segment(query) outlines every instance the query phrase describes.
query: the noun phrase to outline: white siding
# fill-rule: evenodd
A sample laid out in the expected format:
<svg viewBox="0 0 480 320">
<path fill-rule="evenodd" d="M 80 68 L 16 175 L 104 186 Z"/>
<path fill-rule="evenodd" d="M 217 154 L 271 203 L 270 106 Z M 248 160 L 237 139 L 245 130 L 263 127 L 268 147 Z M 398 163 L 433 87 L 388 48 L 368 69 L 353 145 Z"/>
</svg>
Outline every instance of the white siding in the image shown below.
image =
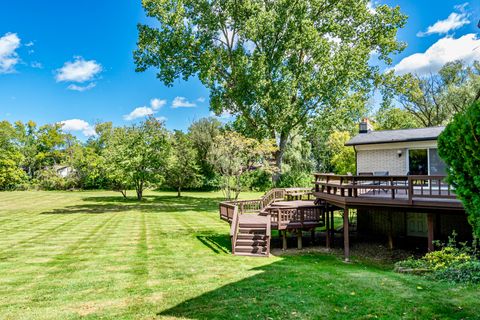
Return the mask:
<svg viewBox="0 0 480 320">
<path fill-rule="evenodd" d="M 383 171 L 388 171 L 390 175 L 406 175 L 408 170 L 407 166 L 408 156 L 407 149 L 422 148 L 436 148 L 438 143 L 434 140 L 430 141 L 426 141 L 394 143 L 389 143 L 365 145 L 360 145 L 356 146 L 357 158 L 357 173 Z M 403 152 L 399 158 L 398 151 L 400 150 Z"/>
<path fill-rule="evenodd" d="M 405 149 L 402 149 L 402 156 L 400 157 L 398 156 L 397 149 L 385 149 L 381 150 L 361 150 L 357 151 L 357 174 L 360 173 L 365 172 L 388 171 L 390 175 L 406 175 L 406 160 L 407 158 Z"/>
</svg>

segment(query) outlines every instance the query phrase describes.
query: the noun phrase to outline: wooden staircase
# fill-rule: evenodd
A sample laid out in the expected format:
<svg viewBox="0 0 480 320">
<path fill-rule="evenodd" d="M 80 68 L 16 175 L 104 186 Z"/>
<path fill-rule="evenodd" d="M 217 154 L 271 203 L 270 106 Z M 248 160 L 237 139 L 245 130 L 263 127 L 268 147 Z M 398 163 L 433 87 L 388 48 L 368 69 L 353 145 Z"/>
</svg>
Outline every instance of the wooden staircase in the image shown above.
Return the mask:
<svg viewBox="0 0 480 320">
<path fill-rule="evenodd" d="M 237 224 L 232 231 L 232 251 L 234 255 L 251 256 L 268 257 L 270 253 L 270 233 L 271 235 L 270 218 L 267 216 L 260 216 L 253 214 L 240 214 L 238 218 Z"/>
</svg>

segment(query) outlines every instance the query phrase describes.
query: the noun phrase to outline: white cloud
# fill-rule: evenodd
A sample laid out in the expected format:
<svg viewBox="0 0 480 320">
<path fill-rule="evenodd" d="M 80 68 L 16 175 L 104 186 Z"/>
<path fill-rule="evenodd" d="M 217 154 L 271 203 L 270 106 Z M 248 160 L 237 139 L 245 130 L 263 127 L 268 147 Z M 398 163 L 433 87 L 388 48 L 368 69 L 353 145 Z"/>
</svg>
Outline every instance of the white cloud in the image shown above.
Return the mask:
<svg viewBox="0 0 480 320">
<path fill-rule="evenodd" d="M 157 110 L 166 105 L 167 101 L 163 99 L 154 98 L 150 100 L 150 105 L 153 110 Z"/>
<path fill-rule="evenodd" d="M 139 107 L 135 108 L 132 112 L 128 114 L 123 116 L 124 120 L 126 120 L 130 121 L 135 119 L 142 118 L 148 116 L 153 115 L 158 112 L 159 109 L 165 105 L 166 105 L 167 101 L 163 99 L 154 98 L 150 100 L 150 107 L 146 106 Z M 159 117 L 156 119 L 160 119 L 165 120 L 167 119 L 163 117 Z"/>
<path fill-rule="evenodd" d="M 465 10 L 469 3 L 464 3 L 459 5 L 454 6 L 455 11 L 456 10 L 460 12 L 452 12 L 447 18 L 443 20 L 439 20 L 432 25 L 428 27 L 425 32 L 418 32 L 416 35 L 420 37 L 433 34 L 446 34 L 450 32 L 458 29 L 465 25 L 470 23 L 469 19 L 469 14 Z"/>
<path fill-rule="evenodd" d="M 465 25 L 471 23 L 468 19 L 468 15 L 465 13 L 456 13 L 454 12 L 449 15 L 447 19 L 438 21 L 434 24 L 428 27 L 425 32 L 419 32 L 416 34 L 420 37 L 433 34 L 446 34 L 451 31 L 458 29 Z"/>
<path fill-rule="evenodd" d="M 368 11 L 372 14 L 376 14 L 376 6 L 378 5 L 378 1 L 368 1 L 367 3 L 367 7 Z"/>
<path fill-rule="evenodd" d="M 30 47 L 34 45 L 35 44 L 31 41 L 30 41 L 24 45 L 27 47 Z"/>
<path fill-rule="evenodd" d="M 153 115 L 155 112 L 152 108 L 144 106 L 143 107 L 139 107 L 135 108 L 132 112 L 127 115 L 125 115 L 123 116 L 124 120 L 129 120 L 127 121 L 133 120 L 139 118 L 145 117 L 151 115 Z"/>
<path fill-rule="evenodd" d="M 468 34 L 456 39 L 452 37 L 445 37 L 439 40 L 430 47 L 423 53 L 417 53 L 409 56 L 403 59 L 393 68 L 397 74 L 414 73 L 419 74 L 419 75 L 437 72 L 445 63 L 457 60 L 462 60 L 466 63 L 470 63 L 476 60 L 480 60 L 480 39 L 478 39 L 476 34 Z"/>
<path fill-rule="evenodd" d="M 165 122 L 169 119 L 163 116 L 159 116 L 161 117 L 157 117 L 156 119 L 161 122 Z"/>
<path fill-rule="evenodd" d="M 196 100 L 201 103 L 205 102 L 206 98 L 205 100 L 205 97 L 200 97 Z"/>
<path fill-rule="evenodd" d="M 41 63 L 37 61 L 33 61 L 32 63 L 31 61 L 31 67 L 34 68 L 38 69 L 42 69 L 43 67 L 42 63 Z"/>
<path fill-rule="evenodd" d="M 63 67 L 57 70 L 56 79 L 57 82 L 76 82 L 81 83 L 86 82 L 91 80 L 98 74 L 102 71 L 102 66 L 94 60 L 85 60 L 79 56 L 74 58 L 74 61 L 66 61 Z"/>
<path fill-rule="evenodd" d="M 84 135 L 88 137 L 91 136 L 96 135 L 96 133 L 94 127 L 92 126 L 87 122 L 83 120 L 79 119 L 72 119 L 68 120 L 65 120 L 60 122 L 62 125 L 62 130 L 66 132 L 79 131 L 81 131 Z"/>
<path fill-rule="evenodd" d="M 196 104 L 192 102 L 188 101 L 185 97 L 176 96 L 178 97 L 175 97 L 172 103 L 172 108 L 181 108 L 196 107 Z"/>
<path fill-rule="evenodd" d="M 70 84 L 67 88 L 67 89 L 80 92 L 86 91 L 91 89 L 95 87 L 96 85 L 96 83 L 92 82 L 87 85 L 83 86 L 82 85 Z"/>
<path fill-rule="evenodd" d="M 6 33 L 4 36 L 0 37 L 0 74 L 3 74 L 15 72 L 14 66 L 20 61 L 18 55 L 16 51 L 19 47 L 21 42 L 20 38 L 18 37 L 16 33 Z"/>
<path fill-rule="evenodd" d="M 228 119 L 233 117 L 233 114 L 227 111 L 223 111 L 221 114 L 217 115 L 212 111 L 210 113 L 211 116 L 214 116 L 218 118 L 224 119 Z"/>
</svg>

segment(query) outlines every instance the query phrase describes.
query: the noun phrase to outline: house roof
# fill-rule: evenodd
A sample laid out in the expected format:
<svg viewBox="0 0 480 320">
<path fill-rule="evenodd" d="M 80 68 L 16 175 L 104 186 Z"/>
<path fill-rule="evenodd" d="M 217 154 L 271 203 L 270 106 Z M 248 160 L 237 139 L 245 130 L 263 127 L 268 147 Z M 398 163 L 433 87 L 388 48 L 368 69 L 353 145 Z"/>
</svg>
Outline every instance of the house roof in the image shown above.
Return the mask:
<svg viewBox="0 0 480 320">
<path fill-rule="evenodd" d="M 344 144 L 346 146 L 350 146 L 370 144 L 391 143 L 400 142 L 419 141 L 436 140 L 445 127 L 441 126 L 439 127 L 432 127 L 413 129 L 388 130 L 380 131 L 371 131 L 367 133 L 361 133 L 357 135 Z"/>
</svg>

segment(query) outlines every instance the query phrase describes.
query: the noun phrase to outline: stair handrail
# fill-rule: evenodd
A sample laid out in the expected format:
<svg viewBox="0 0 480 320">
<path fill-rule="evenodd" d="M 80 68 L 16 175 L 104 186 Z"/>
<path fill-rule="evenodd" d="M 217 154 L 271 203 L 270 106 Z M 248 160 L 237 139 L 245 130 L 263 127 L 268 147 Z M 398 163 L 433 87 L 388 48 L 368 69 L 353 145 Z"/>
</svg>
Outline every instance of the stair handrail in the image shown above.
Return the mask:
<svg viewBox="0 0 480 320">
<path fill-rule="evenodd" d="M 238 228 L 239 219 L 238 208 L 239 207 L 235 206 L 230 230 L 230 234 L 232 247 L 232 254 L 235 254 L 235 245 L 237 240 Z"/>
</svg>

